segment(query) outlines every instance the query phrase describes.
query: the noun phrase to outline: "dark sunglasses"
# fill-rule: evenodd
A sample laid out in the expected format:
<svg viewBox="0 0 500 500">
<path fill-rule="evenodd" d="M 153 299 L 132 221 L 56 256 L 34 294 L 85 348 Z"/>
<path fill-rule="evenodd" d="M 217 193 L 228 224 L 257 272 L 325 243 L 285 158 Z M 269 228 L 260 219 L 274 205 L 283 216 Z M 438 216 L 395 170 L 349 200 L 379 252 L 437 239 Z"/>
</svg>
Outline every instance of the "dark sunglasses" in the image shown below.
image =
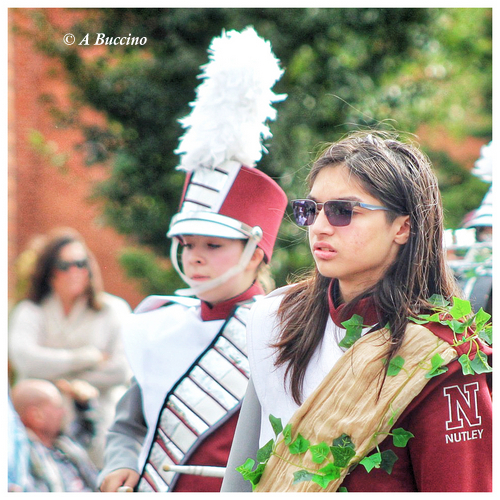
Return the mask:
<svg viewBox="0 0 500 500">
<path fill-rule="evenodd" d="M 351 221 L 354 208 L 359 207 L 371 210 L 383 210 L 390 211 L 390 208 L 355 201 L 339 200 L 330 200 L 323 203 L 318 203 L 310 199 L 299 199 L 292 201 L 293 213 L 297 225 L 302 226 L 309 226 L 313 224 L 320 210 L 324 209 L 328 222 L 333 226 L 340 227 L 349 225 Z"/>
<path fill-rule="evenodd" d="M 68 261 L 64 261 L 62 260 L 56 261 L 55 266 L 58 270 L 64 271 L 68 271 L 70 268 L 74 266 L 80 269 L 87 268 L 88 266 L 88 260 L 86 259 L 81 259 L 83 260 Z"/>
</svg>

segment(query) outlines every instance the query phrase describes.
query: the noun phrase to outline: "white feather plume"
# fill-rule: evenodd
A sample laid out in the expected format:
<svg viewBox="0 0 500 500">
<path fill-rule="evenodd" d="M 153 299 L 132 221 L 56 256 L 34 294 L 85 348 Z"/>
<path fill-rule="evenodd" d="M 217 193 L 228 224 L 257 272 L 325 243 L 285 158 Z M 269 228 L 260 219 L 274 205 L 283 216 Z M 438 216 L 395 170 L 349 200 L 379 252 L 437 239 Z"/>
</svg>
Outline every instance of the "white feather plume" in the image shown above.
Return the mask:
<svg viewBox="0 0 500 500">
<path fill-rule="evenodd" d="M 265 122 L 276 118 L 276 110 L 272 107 L 272 103 L 284 100 L 287 95 L 277 95 L 270 90 L 283 73 L 279 66 L 279 61 L 272 52 L 270 43 L 258 36 L 251 26 L 241 32 L 231 31 L 213 39 L 209 48 L 209 62 L 201 67 L 202 72 L 198 77 L 204 81 L 196 88 L 196 100 L 189 105 L 193 108 L 190 114 L 179 121 L 186 130 L 175 152 L 181 156 L 180 164 L 177 169 L 188 171 L 201 167 L 213 168 L 227 160 L 235 160 L 247 166 L 254 166 L 266 150 L 261 141 L 273 136 Z"/>
</svg>

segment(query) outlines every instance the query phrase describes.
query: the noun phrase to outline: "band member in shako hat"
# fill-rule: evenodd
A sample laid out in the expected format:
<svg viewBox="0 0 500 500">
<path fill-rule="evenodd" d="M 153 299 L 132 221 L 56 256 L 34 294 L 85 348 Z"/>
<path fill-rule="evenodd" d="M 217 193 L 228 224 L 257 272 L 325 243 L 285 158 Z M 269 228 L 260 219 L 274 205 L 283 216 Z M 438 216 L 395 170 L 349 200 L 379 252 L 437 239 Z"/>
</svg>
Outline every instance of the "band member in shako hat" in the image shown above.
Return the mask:
<svg viewBox="0 0 500 500">
<path fill-rule="evenodd" d="M 283 204 L 286 204 L 286 196 L 276 182 L 259 170 L 243 166 L 236 162 L 229 161 L 221 165 L 215 170 L 197 170 L 189 178 L 183 199 L 181 210 L 173 219 L 167 236 L 175 238 L 171 248 L 171 260 L 180 275 L 191 288 L 178 291 L 182 295 L 196 295 L 200 298 L 200 293 L 212 290 L 245 270 L 252 258 L 257 258 L 264 263 L 270 263 L 274 245 L 283 215 Z M 189 276 L 180 269 L 177 256 L 178 246 L 190 245 L 188 237 L 193 235 L 238 240 L 244 242 L 243 250 L 237 264 L 228 268 L 222 275 L 208 277 L 195 275 Z"/>
<path fill-rule="evenodd" d="M 190 128 L 183 137 L 178 151 L 182 156 L 180 168 L 188 172 L 179 211 L 172 219 L 167 236 L 172 238 L 171 255 L 173 265 L 190 288 L 177 291 L 175 296 L 150 296 L 139 305 L 123 332 L 126 350 L 134 375 L 131 387 L 117 406 L 115 421 L 108 434 L 104 468 L 100 476 L 100 491 L 220 491 L 242 399 L 246 391 L 250 373 L 246 350 L 246 322 L 249 311 L 256 299 L 267 293 L 259 279 L 270 259 L 287 202 L 286 195 L 277 183 L 254 166 L 263 149 L 260 140 L 263 135 L 263 120 L 276 116 L 269 103 L 283 99 L 269 90 L 282 73 L 268 43 L 258 37 L 252 28 L 241 33 L 231 32 L 213 40 L 211 47 L 212 59 L 205 67 L 205 80 L 198 90 L 198 99 L 189 118 L 182 123 Z M 255 135 L 259 138 L 259 148 L 255 147 Z M 227 78 L 229 67 L 232 78 Z"/>
</svg>

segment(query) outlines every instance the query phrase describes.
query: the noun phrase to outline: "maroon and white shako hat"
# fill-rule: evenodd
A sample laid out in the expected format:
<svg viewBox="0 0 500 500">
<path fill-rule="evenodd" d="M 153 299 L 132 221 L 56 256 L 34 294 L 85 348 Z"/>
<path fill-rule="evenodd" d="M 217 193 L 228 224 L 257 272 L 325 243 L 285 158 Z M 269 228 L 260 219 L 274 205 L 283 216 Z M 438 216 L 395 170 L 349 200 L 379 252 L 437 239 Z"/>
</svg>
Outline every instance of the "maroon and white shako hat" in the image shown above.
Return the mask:
<svg viewBox="0 0 500 500">
<path fill-rule="evenodd" d="M 243 166 L 237 161 L 227 161 L 215 168 L 198 168 L 189 174 L 185 184 L 180 212 L 173 217 L 167 236 L 173 237 L 191 234 L 237 239 L 259 238 L 257 246 L 263 249 L 267 263 L 271 260 L 274 246 L 287 203 L 287 197 L 279 185 L 267 175 L 255 168 Z"/>
<path fill-rule="evenodd" d="M 179 211 L 172 219 L 167 236 L 178 239 L 189 234 L 248 240 L 263 249 L 267 262 L 271 259 L 274 245 L 287 202 L 286 195 L 275 181 L 255 167 L 265 149 L 261 140 L 273 137 L 265 121 L 275 119 L 277 113 L 271 104 L 285 99 L 287 95 L 277 95 L 271 89 L 283 73 L 278 60 L 272 52 L 270 43 L 258 36 L 253 28 L 249 27 L 240 32 L 231 31 L 213 39 L 209 48 L 209 62 L 202 67 L 201 83 L 196 90 L 196 99 L 191 104 L 192 112 L 180 121 L 186 130 L 175 152 L 181 156 L 178 169 L 186 171 L 187 175 Z"/>
</svg>

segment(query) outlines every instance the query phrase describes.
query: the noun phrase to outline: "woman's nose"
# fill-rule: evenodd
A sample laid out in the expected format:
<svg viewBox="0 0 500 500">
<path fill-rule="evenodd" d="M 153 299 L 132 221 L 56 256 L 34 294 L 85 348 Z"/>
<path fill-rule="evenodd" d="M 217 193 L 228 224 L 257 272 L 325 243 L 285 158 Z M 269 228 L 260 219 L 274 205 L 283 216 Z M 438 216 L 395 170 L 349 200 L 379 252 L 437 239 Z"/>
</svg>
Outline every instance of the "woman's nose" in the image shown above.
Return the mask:
<svg viewBox="0 0 500 500">
<path fill-rule="evenodd" d="M 334 227 L 329 222 L 325 214 L 325 210 L 322 209 L 317 212 L 315 220 L 311 226 L 310 225 L 310 230 L 315 233 L 320 234 L 332 234 L 334 231 Z"/>
</svg>

